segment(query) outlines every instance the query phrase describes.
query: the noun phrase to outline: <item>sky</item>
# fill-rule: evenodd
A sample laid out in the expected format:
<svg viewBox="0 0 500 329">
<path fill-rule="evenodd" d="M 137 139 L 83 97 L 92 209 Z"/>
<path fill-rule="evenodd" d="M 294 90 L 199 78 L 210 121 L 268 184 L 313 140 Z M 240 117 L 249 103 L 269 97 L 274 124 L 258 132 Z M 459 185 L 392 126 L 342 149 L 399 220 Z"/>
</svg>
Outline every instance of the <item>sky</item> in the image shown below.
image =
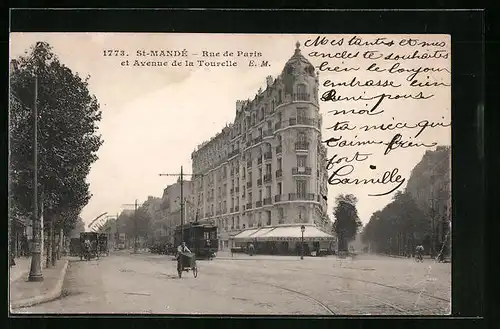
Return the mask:
<svg viewBox="0 0 500 329">
<path fill-rule="evenodd" d="M 356 126 L 396 122 L 404 122 L 414 125 L 422 120 L 450 123 L 451 90 L 449 86 L 410 88 L 406 80 L 411 72 L 366 72 L 366 68 L 372 63 L 388 68 L 398 61 L 364 59 L 359 56 L 353 59 L 340 58 L 343 51 L 354 53 L 378 49 L 385 54 L 411 54 L 416 50 L 433 53 L 438 45 L 395 46 L 377 45 L 364 46 L 361 41 L 348 46 L 351 35 L 324 35 L 327 40 L 344 38 L 343 45 L 328 44 L 315 47 L 304 47 L 305 41 L 315 39 L 316 35 L 171 34 L 131 33 L 11 33 L 10 38 L 10 58 L 18 57 L 38 41 L 47 41 L 62 62 L 81 76 L 90 75 L 89 89 L 100 102 L 102 114 L 99 130 L 104 142 L 88 177 L 92 198 L 81 214 L 87 224 L 102 213 L 115 214 L 130 208 L 136 199 L 141 202 L 151 195 L 161 197 L 164 188 L 176 181 L 176 177 L 160 177 L 158 173 L 178 173 L 182 165 L 185 172 L 191 172 L 191 154 L 197 145 L 213 136 L 234 119 L 236 99 L 253 99 L 260 86 L 265 90 L 266 76 L 271 75 L 275 78 L 280 74 L 287 60 L 293 55 L 298 40 L 301 44 L 302 54 L 318 69 L 326 59 L 329 65 L 323 65 L 320 74 L 320 85 L 329 80 L 336 82 L 351 81 L 354 76 L 359 80 L 391 80 L 404 86 L 398 88 L 376 87 L 335 87 L 337 95 L 373 97 L 382 93 L 399 94 L 415 93 L 433 94 L 432 98 L 424 100 L 404 99 L 383 99 L 377 110 L 385 110 L 379 115 L 332 115 L 332 110 L 373 107 L 378 99 L 356 102 L 350 101 L 320 102 L 320 111 L 323 116 L 322 139 L 334 137 L 346 140 L 381 140 L 387 142 L 398 132 L 407 140 L 429 144 L 451 145 L 451 127 L 426 128 L 419 137 L 414 137 L 418 129 L 403 129 L 399 131 L 334 131 L 327 128 L 346 120 Z M 400 175 L 407 180 L 398 189 L 404 189 L 412 169 L 420 160 L 426 150 L 434 148 L 416 147 L 400 148 L 384 155 L 384 146 L 373 145 L 360 147 L 328 147 L 328 156 L 347 157 L 352 158 L 355 153 L 371 153 L 368 160 L 357 163 L 351 176 L 366 179 L 382 177 L 383 173 L 397 168 Z M 131 66 L 134 60 L 145 61 L 159 58 L 137 56 L 137 52 L 153 50 L 186 50 L 190 61 L 200 60 L 204 52 L 241 52 L 242 56 L 232 58 L 223 56 L 203 59 L 216 61 L 235 60 L 237 67 L 161 67 Z M 362 223 L 367 223 L 372 213 L 383 208 L 391 200 L 393 193 L 383 196 L 369 196 L 391 190 L 395 185 L 366 184 L 352 185 L 329 185 L 328 202 L 328 214 L 332 214 L 335 196 L 346 193 L 354 193 L 358 199 L 357 209 Z M 443 58 L 400 60 L 400 68 L 436 67 L 449 69 L 438 71 L 429 69 L 418 74 L 419 81 L 437 81 L 449 84 L 451 57 Z M 418 36 L 418 40 L 443 41 L 446 46 L 439 48 L 450 52 L 449 36 Z M 104 56 L 107 50 L 123 50 L 129 57 Z M 357 71 L 327 71 L 327 67 L 360 67 Z M 266 67 L 249 67 L 248 62 L 253 59 L 258 63 L 264 60 L 271 64 Z M 362 40 L 374 40 L 377 36 L 361 35 Z M 400 40 L 411 36 L 391 36 L 387 39 Z M 332 88 L 320 86 L 319 96 Z M 325 59 L 320 56 L 327 53 L 338 55 Z M 261 57 L 243 57 L 247 55 L 261 53 Z M 124 60 L 129 60 L 130 66 L 122 66 Z"/>
</svg>

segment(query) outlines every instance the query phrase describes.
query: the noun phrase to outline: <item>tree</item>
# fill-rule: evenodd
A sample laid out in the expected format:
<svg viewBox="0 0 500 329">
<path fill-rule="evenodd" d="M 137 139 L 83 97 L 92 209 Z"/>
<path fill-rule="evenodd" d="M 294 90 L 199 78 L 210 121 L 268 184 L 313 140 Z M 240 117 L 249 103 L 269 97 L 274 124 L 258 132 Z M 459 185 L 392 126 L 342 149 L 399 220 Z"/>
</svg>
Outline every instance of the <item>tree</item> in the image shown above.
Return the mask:
<svg viewBox="0 0 500 329">
<path fill-rule="evenodd" d="M 393 197 L 393 201 L 387 205 L 380 211 L 373 213 L 362 234 L 363 241 L 373 244 L 375 252 L 397 254 L 401 255 L 413 251 L 416 244 L 421 243 L 427 229 L 427 225 L 424 213 L 420 210 L 412 196 L 408 193 L 396 192 Z"/>
<path fill-rule="evenodd" d="M 338 251 L 347 251 L 348 242 L 353 240 L 356 236 L 358 230 L 362 225 L 361 221 L 358 215 L 356 207 L 357 199 L 354 195 L 350 194 L 342 195 L 337 196 L 335 200 L 336 205 L 334 211 L 335 220 L 333 224 L 333 229 L 338 239 Z"/>
<path fill-rule="evenodd" d="M 38 42 L 26 55 L 14 60 L 10 80 L 11 93 L 10 124 L 10 176 L 12 200 L 23 214 L 29 214 L 33 208 L 32 164 L 33 152 L 32 143 L 33 125 L 31 114 L 35 92 L 34 83 L 36 77 L 38 84 L 37 92 L 38 126 L 38 188 L 44 211 L 44 220 L 48 222 L 47 229 L 51 232 L 50 236 L 54 237 L 54 229 L 62 228 L 68 233 L 76 222 L 81 209 L 87 204 L 91 196 L 86 180 L 91 164 L 97 160 L 96 153 L 103 142 L 97 133 L 97 123 L 102 119 L 97 98 L 88 91 L 88 77 L 83 79 L 62 64 L 52 50 L 51 46 L 44 42 Z"/>
</svg>

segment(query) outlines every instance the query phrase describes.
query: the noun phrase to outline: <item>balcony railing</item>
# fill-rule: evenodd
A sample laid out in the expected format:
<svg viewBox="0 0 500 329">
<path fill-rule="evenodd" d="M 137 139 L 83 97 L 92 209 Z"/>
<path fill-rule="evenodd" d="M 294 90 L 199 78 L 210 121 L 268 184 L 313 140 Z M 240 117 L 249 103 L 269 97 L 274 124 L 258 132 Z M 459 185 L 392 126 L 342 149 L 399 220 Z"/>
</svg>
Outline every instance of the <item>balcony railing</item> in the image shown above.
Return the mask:
<svg viewBox="0 0 500 329">
<path fill-rule="evenodd" d="M 276 130 L 281 129 L 281 122 L 277 122 L 276 124 L 275 122 L 274 129 Z"/>
<path fill-rule="evenodd" d="M 307 151 L 309 148 L 309 142 L 296 142 L 295 145 L 295 150 Z"/>
<path fill-rule="evenodd" d="M 262 178 L 258 178 L 260 179 L 257 179 L 257 185 L 260 186 L 262 185 Z"/>
<path fill-rule="evenodd" d="M 230 209 L 230 213 L 233 213 L 234 211 L 234 207 L 231 207 Z"/>
<path fill-rule="evenodd" d="M 272 158 L 272 152 L 270 151 L 266 152 L 264 154 L 264 159 L 267 160 L 271 160 Z"/>
<path fill-rule="evenodd" d="M 293 102 L 294 101 L 310 101 L 310 94 L 306 93 L 296 93 L 292 95 Z"/>
<path fill-rule="evenodd" d="M 262 157 L 259 157 L 257 160 L 257 164 L 260 165 L 262 164 Z"/>
<path fill-rule="evenodd" d="M 235 149 L 235 150 L 231 152 L 228 154 L 228 158 L 230 158 L 239 154 L 240 152 L 240 150 L 239 149 Z"/>
<path fill-rule="evenodd" d="M 252 203 L 247 203 L 246 205 L 246 209 L 252 209 Z"/>
<path fill-rule="evenodd" d="M 249 182 L 247 182 L 246 186 L 248 187 L 246 188 L 251 188 L 252 187 L 252 183 L 250 180 Z"/>
<path fill-rule="evenodd" d="M 275 195 L 274 199 L 275 201 L 276 202 L 285 201 L 284 195 Z"/>
<path fill-rule="evenodd" d="M 315 200 L 315 195 L 312 193 L 305 193 L 299 194 L 293 193 L 289 193 L 289 200 L 292 201 L 298 200 L 313 201 Z"/>
<path fill-rule="evenodd" d="M 276 176 L 277 178 L 282 177 L 282 169 L 278 169 L 277 171 L 276 169 Z"/>
<path fill-rule="evenodd" d="M 272 201 L 271 197 L 268 197 L 263 199 L 263 204 L 265 205 L 269 205 L 273 202 Z"/>
<path fill-rule="evenodd" d="M 313 118 L 303 117 L 297 117 L 297 124 L 302 125 L 314 126 L 316 127 L 317 125 L 316 120 L 312 119 Z"/>
<path fill-rule="evenodd" d="M 234 209 L 235 212 L 238 212 L 239 210 L 239 206 L 235 206 Z"/>
<path fill-rule="evenodd" d="M 262 201 L 260 200 L 256 202 L 256 208 L 258 208 L 262 207 Z"/>
<path fill-rule="evenodd" d="M 296 118 L 290 118 L 289 121 L 289 126 L 292 126 L 297 124 L 297 122 Z"/>
<path fill-rule="evenodd" d="M 292 175 L 311 175 L 312 173 L 312 168 L 310 167 L 293 167 L 292 170 Z"/>
<path fill-rule="evenodd" d="M 273 131 L 272 129 L 268 129 L 263 132 L 263 137 L 272 137 L 273 135 Z"/>
<path fill-rule="evenodd" d="M 264 182 L 271 182 L 272 180 L 272 175 L 270 174 L 265 174 L 264 177 Z"/>
<path fill-rule="evenodd" d="M 282 145 L 278 145 L 276 148 L 276 154 L 281 154 L 282 152 Z"/>
</svg>

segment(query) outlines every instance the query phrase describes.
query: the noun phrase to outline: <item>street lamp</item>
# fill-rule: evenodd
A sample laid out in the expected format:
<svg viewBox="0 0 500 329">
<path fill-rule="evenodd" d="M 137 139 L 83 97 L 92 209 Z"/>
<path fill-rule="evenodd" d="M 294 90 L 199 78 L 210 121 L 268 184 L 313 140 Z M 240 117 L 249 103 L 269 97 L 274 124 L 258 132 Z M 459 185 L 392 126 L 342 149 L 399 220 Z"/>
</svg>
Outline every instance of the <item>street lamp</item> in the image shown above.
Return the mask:
<svg viewBox="0 0 500 329">
<path fill-rule="evenodd" d="M 302 236 L 301 239 L 301 260 L 303 260 L 304 250 L 304 237 L 305 227 L 303 224 L 300 229 L 301 229 Z"/>
</svg>

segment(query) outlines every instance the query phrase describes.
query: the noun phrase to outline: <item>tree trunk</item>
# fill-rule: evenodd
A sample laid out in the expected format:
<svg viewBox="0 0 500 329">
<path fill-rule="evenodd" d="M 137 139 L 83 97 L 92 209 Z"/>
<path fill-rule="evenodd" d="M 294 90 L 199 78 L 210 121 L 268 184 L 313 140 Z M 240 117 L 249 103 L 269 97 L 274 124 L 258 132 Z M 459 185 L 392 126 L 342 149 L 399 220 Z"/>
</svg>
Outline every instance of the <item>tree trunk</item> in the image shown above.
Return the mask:
<svg viewBox="0 0 500 329">
<path fill-rule="evenodd" d="M 62 255 L 64 246 L 63 241 L 64 243 L 64 238 L 63 229 L 62 227 L 59 231 L 59 240 L 58 255 L 58 259 L 60 259 Z"/>
<path fill-rule="evenodd" d="M 52 223 L 50 229 L 51 248 L 52 253 L 51 258 L 51 260 L 52 266 L 56 266 L 57 250 L 57 245 L 55 239 L 55 223 Z"/>
<path fill-rule="evenodd" d="M 46 268 L 51 268 L 52 266 L 52 241 L 51 234 L 52 222 L 52 218 L 48 224 L 48 234 L 47 243 L 46 262 Z"/>
</svg>

